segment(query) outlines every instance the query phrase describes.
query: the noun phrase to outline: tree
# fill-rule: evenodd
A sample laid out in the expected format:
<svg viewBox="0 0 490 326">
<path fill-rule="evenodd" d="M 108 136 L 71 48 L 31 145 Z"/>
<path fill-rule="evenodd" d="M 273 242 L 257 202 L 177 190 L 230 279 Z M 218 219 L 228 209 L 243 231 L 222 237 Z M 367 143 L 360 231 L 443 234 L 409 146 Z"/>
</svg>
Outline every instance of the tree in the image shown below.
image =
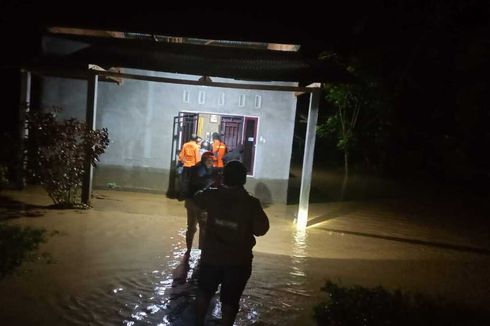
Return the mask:
<svg viewBox="0 0 490 326">
<path fill-rule="evenodd" d="M 363 94 L 359 86 L 351 83 L 324 83 L 323 87 L 326 94 L 325 97 L 326 101 L 334 107 L 334 113 L 324 122 L 319 124 L 317 131 L 320 137 L 335 137 L 337 142 L 337 148 L 343 152 L 344 156 L 344 177 L 341 190 L 341 200 L 344 199 L 349 176 L 349 161 L 350 155 L 356 141 L 355 129 L 358 121 L 360 109 L 363 104 Z M 340 57 L 335 52 L 327 51 L 320 56 L 321 59 L 332 61 L 341 66 L 345 66 L 348 71 L 353 72 L 354 70 L 352 66 L 346 66 Z"/>
<path fill-rule="evenodd" d="M 32 181 L 38 182 L 44 187 L 56 206 L 69 207 L 82 204 L 80 196 L 83 177 L 85 172 L 84 165 L 87 160 L 95 167 L 100 155 L 104 153 L 109 143 L 108 132 L 106 128 L 99 130 L 91 130 L 85 123 L 73 118 L 61 121 L 56 120 L 56 112 L 61 110 L 55 108 L 54 112 L 44 113 L 30 113 L 27 118 L 29 133 L 26 143 L 28 158 L 28 174 Z"/>
<path fill-rule="evenodd" d="M 361 91 L 356 85 L 350 84 L 339 84 L 327 83 L 323 85 L 326 93 L 326 100 L 336 108 L 336 112 L 327 119 L 325 123 L 319 125 L 317 133 L 321 136 L 333 136 L 337 138 L 337 147 L 344 153 L 344 178 L 341 191 L 341 199 L 344 198 L 349 175 L 349 158 L 356 141 L 356 135 L 355 131 L 358 121 L 360 110 L 365 104 L 365 100 Z"/>
<path fill-rule="evenodd" d="M 323 83 L 323 89 L 326 101 L 331 113 L 326 117 L 320 120 L 317 132 L 320 137 L 331 138 L 335 140 L 337 148 L 343 153 L 344 175 L 341 191 L 341 199 L 345 198 L 351 168 L 354 155 L 367 171 L 382 171 L 386 158 L 386 143 L 389 138 L 388 132 L 391 124 L 389 118 L 390 99 L 370 68 L 365 66 L 357 56 L 351 55 L 345 58 L 332 51 L 326 51 L 321 55 L 321 59 L 328 60 L 350 72 L 356 80 L 350 83 Z"/>
</svg>

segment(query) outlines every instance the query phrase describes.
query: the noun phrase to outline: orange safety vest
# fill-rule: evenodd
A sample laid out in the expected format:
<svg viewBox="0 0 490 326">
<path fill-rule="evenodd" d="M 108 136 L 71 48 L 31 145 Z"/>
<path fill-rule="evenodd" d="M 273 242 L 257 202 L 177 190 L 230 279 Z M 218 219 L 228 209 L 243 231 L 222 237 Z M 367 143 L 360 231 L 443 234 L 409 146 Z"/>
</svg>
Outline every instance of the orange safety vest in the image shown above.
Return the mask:
<svg viewBox="0 0 490 326">
<path fill-rule="evenodd" d="M 213 149 L 214 156 L 213 161 L 213 166 L 219 168 L 225 167 L 222 159 L 225 154 L 227 149 L 225 144 L 222 142 L 218 140 L 214 140 L 212 145 Z"/>
<path fill-rule="evenodd" d="M 199 146 L 195 141 L 189 141 L 183 145 L 181 151 L 179 155 L 179 161 L 181 161 L 182 162 L 184 167 L 191 167 L 195 165 L 200 161 L 200 157 Z"/>
</svg>

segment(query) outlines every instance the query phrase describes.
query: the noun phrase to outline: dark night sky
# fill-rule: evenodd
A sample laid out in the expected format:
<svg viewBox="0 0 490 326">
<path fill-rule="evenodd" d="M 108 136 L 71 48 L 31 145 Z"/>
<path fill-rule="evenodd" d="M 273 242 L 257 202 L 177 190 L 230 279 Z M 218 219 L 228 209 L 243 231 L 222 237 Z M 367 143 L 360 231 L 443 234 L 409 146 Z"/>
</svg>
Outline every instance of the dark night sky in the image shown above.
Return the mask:
<svg viewBox="0 0 490 326">
<path fill-rule="evenodd" d="M 384 84 L 388 94 L 397 94 L 395 104 L 396 118 L 403 122 L 409 136 L 404 138 L 400 131 L 400 142 L 406 147 L 426 146 L 430 138 L 440 135 L 462 139 L 462 145 L 471 155 L 472 159 L 485 169 L 489 167 L 482 158 L 481 149 L 489 148 L 488 117 L 488 79 L 490 51 L 490 7 L 486 1 L 444 1 L 440 0 L 416 1 L 332 1 L 319 5 L 304 6 L 300 3 L 271 7 L 258 2 L 244 2 L 233 8 L 230 3 L 220 3 L 174 6 L 164 3 L 139 1 L 131 6 L 100 1 L 92 6 L 89 2 L 74 3 L 66 1 L 55 7 L 52 2 L 34 1 L 3 1 L 0 5 L 0 26 L 2 30 L 1 74 L 3 89 L 1 130 L 15 130 L 15 108 L 18 103 L 18 66 L 40 51 L 39 37 L 45 25 L 67 25 L 92 28 L 221 39 L 301 43 L 306 54 L 316 56 L 321 50 L 332 49 L 346 57 L 353 56 L 360 58 L 366 71 Z"/>
</svg>

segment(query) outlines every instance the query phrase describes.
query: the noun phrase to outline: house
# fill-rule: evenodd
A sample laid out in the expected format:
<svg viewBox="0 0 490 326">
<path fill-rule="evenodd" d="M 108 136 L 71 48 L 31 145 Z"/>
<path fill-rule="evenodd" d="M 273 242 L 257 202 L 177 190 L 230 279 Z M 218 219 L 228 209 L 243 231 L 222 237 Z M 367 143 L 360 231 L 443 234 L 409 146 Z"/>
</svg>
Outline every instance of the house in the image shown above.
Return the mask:
<svg viewBox="0 0 490 326">
<path fill-rule="evenodd" d="M 248 170 L 247 190 L 266 203 L 286 203 L 297 94 L 311 93 L 309 124 L 306 140 L 302 192 L 307 211 L 319 93 L 319 84 L 307 85 L 314 81 L 346 79 L 346 74 L 339 68 L 318 60 L 306 59 L 298 51 L 300 45 L 250 42 L 241 42 L 102 31 L 52 27 L 43 37 L 43 56 L 25 66 L 26 80 L 31 72 L 41 76 L 41 107 L 60 106 L 64 109 L 59 118 L 75 117 L 84 120 L 94 128 L 108 128 L 111 141 L 109 147 L 95 170 L 94 177 L 89 172 L 85 188 L 90 192 L 91 186 L 172 193 L 175 183 L 176 157 L 181 146 L 194 133 L 207 140 L 214 131 L 222 134 L 224 141 L 231 150 L 241 145 L 244 149 L 243 158 Z"/>
</svg>

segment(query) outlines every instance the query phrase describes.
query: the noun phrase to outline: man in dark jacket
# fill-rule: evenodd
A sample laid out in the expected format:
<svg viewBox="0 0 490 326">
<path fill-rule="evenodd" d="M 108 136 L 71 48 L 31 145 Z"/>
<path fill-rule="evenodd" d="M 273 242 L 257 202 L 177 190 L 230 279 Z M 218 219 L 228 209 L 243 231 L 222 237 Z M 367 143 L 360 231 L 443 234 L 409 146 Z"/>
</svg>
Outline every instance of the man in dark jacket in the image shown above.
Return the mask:
<svg viewBox="0 0 490 326">
<path fill-rule="evenodd" d="M 251 274 L 253 254 L 252 249 L 256 243 L 255 236 L 263 236 L 269 229 L 269 221 L 258 199 L 248 194 L 243 186 L 246 182 L 247 169 L 240 161 L 230 161 L 224 168 L 224 185 L 217 188 L 209 188 L 199 192 L 194 196 L 198 206 L 207 211 L 208 216 L 206 227 L 206 233 L 202 250 L 198 282 L 199 288 L 197 303 L 197 317 L 198 325 L 203 325 L 209 302 L 221 283 L 220 299 L 222 303 L 222 311 L 223 325 L 233 325 L 237 313 L 239 309 L 239 300 Z"/>
<path fill-rule="evenodd" d="M 185 198 L 185 207 L 187 211 L 187 220 L 186 243 L 187 248 L 186 255 L 188 256 L 191 252 L 194 236 L 197 230 L 197 226 L 199 223 L 199 248 L 202 248 L 202 243 L 204 236 L 204 227 L 205 221 L 203 220 L 201 208 L 197 205 L 193 195 L 200 190 L 202 190 L 214 184 L 215 180 L 215 176 L 213 170 L 213 152 L 206 152 L 202 154 L 201 161 L 195 165 L 190 169 L 188 189 Z"/>
</svg>

